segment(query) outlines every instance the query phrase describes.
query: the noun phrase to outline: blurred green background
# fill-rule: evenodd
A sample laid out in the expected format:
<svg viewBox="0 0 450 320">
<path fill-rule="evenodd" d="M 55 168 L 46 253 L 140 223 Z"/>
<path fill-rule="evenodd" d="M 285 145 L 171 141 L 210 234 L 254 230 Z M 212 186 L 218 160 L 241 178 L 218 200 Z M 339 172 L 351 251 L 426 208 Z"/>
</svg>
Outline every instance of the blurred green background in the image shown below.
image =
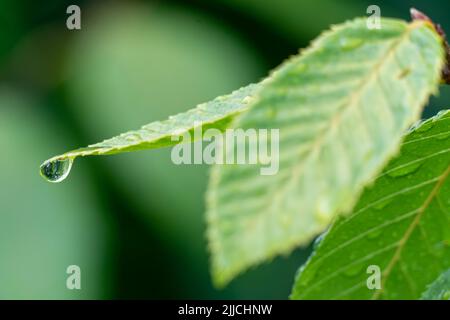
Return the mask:
<svg viewBox="0 0 450 320">
<path fill-rule="evenodd" d="M 38 174 L 39 164 L 50 156 L 103 139 L 181 111 L 252 82 L 256 82 L 290 55 L 294 54 L 330 25 L 358 16 L 365 16 L 368 4 L 380 5 L 382 15 L 409 19 L 409 8 L 414 6 L 428 14 L 450 32 L 450 3 L 441 1 L 340 1 L 324 0 L 306 1 L 282 0 L 276 1 L 248 0 L 147 1 L 35 1 L 0 0 L 0 244 L 0 299 L 40 298 L 76 299 L 81 298 L 168 298 L 284 299 L 288 297 L 296 270 L 307 258 L 312 248 L 304 248 L 247 272 L 222 291 L 214 289 L 209 278 L 203 201 L 208 175 L 206 166 L 175 166 L 170 160 L 170 150 L 158 150 L 108 157 L 88 158 L 77 161 L 72 175 L 63 183 L 56 185 L 45 182 Z M 73 264 L 81 266 L 82 290 L 67 290 L 66 285 L 66 267 Z M 68 30 L 66 9 L 72 3 L 82 7 L 81 30 Z M 443 87 L 439 98 L 433 98 L 425 116 L 433 115 L 442 107 L 449 107 L 450 89 Z"/>
</svg>

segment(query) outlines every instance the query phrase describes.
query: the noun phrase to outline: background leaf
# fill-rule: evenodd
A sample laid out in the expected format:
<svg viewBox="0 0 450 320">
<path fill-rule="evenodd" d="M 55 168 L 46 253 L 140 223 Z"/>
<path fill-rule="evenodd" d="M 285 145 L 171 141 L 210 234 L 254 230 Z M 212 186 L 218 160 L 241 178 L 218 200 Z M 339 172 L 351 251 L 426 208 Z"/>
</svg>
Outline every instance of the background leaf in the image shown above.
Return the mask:
<svg viewBox="0 0 450 320">
<path fill-rule="evenodd" d="M 222 165 L 214 167 L 211 176 L 208 200 L 208 234 L 212 256 L 212 273 L 216 284 L 223 285 L 244 269 L 276 255 L 289 253 L 296 246 L 307 243 L 327 226 L 335 215 L 350 210 L 363 188 L 382 168 L 387 160 L 396 152 L 405 130 L 418 118 L 431 93 L 436 92 L 443 63 L 443 52 L 441 40 L 428 24 L 420 23 L 408 24 L 398 20 L 384 19 L 380 30 L 368 30 L 365 19 L 357 19 L 334 28 L 319 38 L 307 51 L 283 65 L 257 95 L 257 102 L 233 124 L 235 128 L 280 129 L 280 172 L 271 176 L 260 176 L 260 165 Z"/>
<path fill-rule="evenodd" d="M 450 112 L 448 111 L 422 123 L 409 134 L 402 145 L 401 154 L 391 162 L 370 188 L 366 189 L 352 214 L 337 221 L 326 234 L 312 257 L 300 271 L 295 282 L 291 298 L 296 299 L 417 299 L 429 283 L 450 266 L 450 234 L 449 230 L 450 216 Z M 369 290 L 365 284 L 369 275 L 365 272 L 370 265 L 378 265 L 381 271 L 381 290 Z"/>
<path fill-rule="evenodd" d="M 434 281 L 422 295 L 421 300 L 450 300 L 450 269 L 445 272 L 439 276 L 439 278 Z"/>
</svg>

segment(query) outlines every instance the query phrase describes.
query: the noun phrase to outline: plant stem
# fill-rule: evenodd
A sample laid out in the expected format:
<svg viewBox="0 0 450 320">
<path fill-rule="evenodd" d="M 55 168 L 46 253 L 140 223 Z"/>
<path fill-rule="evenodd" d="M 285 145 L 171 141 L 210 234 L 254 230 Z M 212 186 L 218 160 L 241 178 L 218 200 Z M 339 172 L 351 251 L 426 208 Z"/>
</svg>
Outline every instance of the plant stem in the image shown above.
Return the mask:
<svg viewBox="0 0 450 320">
<path fill-rule="evenodd" d="M 418 20 L 422 20 L 430 22 L 434 27 L 437 33 L 441 36 L 443 40 L 446 53 L 446 63 L 442 71 L 442 81 L 447 84 L 450 84 L 450 47 L 446 37 L 446 35 L 444 31 L 440 25 L 435 23 L 426 15 L 422 12 L 414 8 L 411 8 L 410 11 L 411 16 L 413 21 Z"/>
</svg>

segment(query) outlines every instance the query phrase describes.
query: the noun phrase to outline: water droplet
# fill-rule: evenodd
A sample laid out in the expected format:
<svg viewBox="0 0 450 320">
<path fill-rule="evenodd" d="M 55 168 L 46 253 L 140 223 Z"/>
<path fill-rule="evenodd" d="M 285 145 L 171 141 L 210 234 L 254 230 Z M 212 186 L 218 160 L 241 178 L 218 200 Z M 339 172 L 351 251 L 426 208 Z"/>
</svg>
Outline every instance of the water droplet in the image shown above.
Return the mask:
<svg viewBox="0 0 450 320">
<path fill-rule="evenodd" d="M 392 198 L 388 198 L 382 201 L 376 202 L 373 206 L 376 210 L 380 210 L 384 209 L 387 205 L 391 203 L 393 199 Z"/>
<path fill-rule="evenodd" d="M 384 231 L 380 228 L 378 229 L 377 229 L 367 234 L 367 238 L 370 239 L 374 239 L 380 236 L 383 232 Z"/>
<path fill-rule="evenodd" d="M 404 166 L 402 166 L 398 168 L 391 171 L 388 171 L 388 176 L 396 178 L 399 177 L 407 175 L 413 173 L 419 169 L 422 166 L 423 162 L 417 162 Z"/>
<path fill-rule="evenodd" d="M 56 183 L 63 181 L 69 174 L 73 163 L 73 158 L 61 160 L 53 160 L 47 161 L 42 164 L 40 168 L 40 172 L 41 176 L 49 182 Z"/>
<path fill-rule="evenodd" d="M 359 264 L 352 266 L 346 269 L 344 273 L 344 275 L 348 276 L 349 277 L 353 277 L 358 275 L 359 274 L 363 271 L 363 266 Z"/>
<path fill-rule="evenodd" d="M 363 44 L 363 40 L 358 38 L 344 38 L 340 40 L 340 45 L 343 50 L 351 50 L 356 48 L 362 45 Z"/>
</svg>

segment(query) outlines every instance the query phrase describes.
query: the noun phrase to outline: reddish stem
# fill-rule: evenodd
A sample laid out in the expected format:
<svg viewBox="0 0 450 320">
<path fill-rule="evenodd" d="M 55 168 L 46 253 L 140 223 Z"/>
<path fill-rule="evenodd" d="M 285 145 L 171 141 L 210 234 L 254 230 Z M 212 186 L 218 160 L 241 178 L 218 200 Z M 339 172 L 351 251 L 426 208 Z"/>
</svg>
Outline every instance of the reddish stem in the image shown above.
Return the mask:
<svg viewBox="0 0 450 320">
<path fill-rule="evenodd" d="M 447 41 L 446 35 L 444 31 L 440 25 L 435 23 L 426 15 L 422 12 L 419 11 L 414 8 L 410 9 L 411 16 L 413 21 L 420 20 L 426 21 L 432 24 L 434 27 L 437 33 L 441 36 L 443 40 L 446 53 L 446 63 L 443 70 L 442 71 L 442 79 L 446 84 L 450 84 L 450 47 Z"/>
</svg>

